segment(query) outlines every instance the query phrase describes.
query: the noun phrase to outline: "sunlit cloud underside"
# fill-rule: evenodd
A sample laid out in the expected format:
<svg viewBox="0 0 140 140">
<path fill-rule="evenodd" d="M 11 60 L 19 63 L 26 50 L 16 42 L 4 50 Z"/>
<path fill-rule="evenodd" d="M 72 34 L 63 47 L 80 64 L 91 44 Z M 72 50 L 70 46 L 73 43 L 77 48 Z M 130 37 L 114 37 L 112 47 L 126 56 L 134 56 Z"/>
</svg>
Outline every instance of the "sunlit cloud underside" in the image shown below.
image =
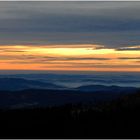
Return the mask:
<svg viewBox="0 0 140 140">
<path fill-rule="evenodd" d="M 123 48 L 119 50 L 111 48 L 104 47 L 103 45 L 89 44 L 72 44 L 58 45 L 54 44 L 56 45 L 36 46 L 24 46 L 20 45 L 12 46 L 0 46 L 0 65 L 1 65 L 0 69 L 3 70 L 63 70 L 68 71 L 66 70 L 79 71 L 140 71 L 140 46 L 131 46 Z"/>
</svg>

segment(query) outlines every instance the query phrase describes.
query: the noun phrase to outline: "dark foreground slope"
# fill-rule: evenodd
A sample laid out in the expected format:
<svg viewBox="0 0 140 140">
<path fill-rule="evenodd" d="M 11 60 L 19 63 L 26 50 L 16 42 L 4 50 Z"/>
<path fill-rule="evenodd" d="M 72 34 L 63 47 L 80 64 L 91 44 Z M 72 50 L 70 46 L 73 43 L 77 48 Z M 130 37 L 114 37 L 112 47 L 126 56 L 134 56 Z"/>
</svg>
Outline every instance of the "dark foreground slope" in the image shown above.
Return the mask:
<svg viewBox="0 0 140 140">
<path fill-rule="evenodd" d="M 0 127 L 2 128 L 0 132 L 0 137 L 3 138 L 140 138 L 140 134 L 139 130 L 140 124 L 140 90 L 136 94 L 126 95 L 117 100 L 105 102 L 97 105 L 87 105 L 79 104 L 75 105 L 69 104 L 56 107 L 38 108 L 26 109 L 4 110 L 0 110 Z"/>
<path fill-rule="evenodd" d="M 90 103 L 95 104 L 98 102 L 100 102 L 112 100 L 118 98 L 127 94 L 133 94 L 139 89 L 137 88 L 129 87 L 109 86 L 96 85 L 92 85 L 90 86 L 86 86 L 80 87 L 77 89 L 60 89 L 29 89 L 14 91 L 7 91 L 5 90 L 1 91 L 0 89 L 0 108 L 13 108 L 11 109 L 20 108 L 36 107 L 40 107 L 55 106 L 62 105 L 70 103 L 74 104 L 81 103 L 86 103 L 84 104 Z"/>
</svg>

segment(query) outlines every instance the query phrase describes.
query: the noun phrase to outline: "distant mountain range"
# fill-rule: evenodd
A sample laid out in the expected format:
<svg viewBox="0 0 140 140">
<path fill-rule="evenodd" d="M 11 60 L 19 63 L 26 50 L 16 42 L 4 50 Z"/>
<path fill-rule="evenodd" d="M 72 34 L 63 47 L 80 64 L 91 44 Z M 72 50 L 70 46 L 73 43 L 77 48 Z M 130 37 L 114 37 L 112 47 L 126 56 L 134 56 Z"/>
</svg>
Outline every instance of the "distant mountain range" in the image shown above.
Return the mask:
<svg viewBox="0 0 140 140">
<path fill-rule="evenodd" d="M 28 80 L 20 78 L 0 78 L 0 108 L 15 108 L 41 106 L 39 107 L 46 106 L 50 106 L 66 104 L 71 103 L 92 103 L 92 104 L 104 101 L 111 100 L 118 98 L 127 94 L 131 94 L 137 92 L 138 88 L 130 87 L 109 86 L 99 85 L 93 85 L 81 86 L 77 88 L 70 89 L 50 83 L 37 81 L 35 80 Z"/>
<path fill-rule="evenodd" d="M 11 90 L 13 91 L 27 89 L 60 89 L 64 88 L 64 87 L 56 85 L 52 83 L 45 82 L 41 82 L 36 80 L 29 80 L 21 78 L 0 78 L 0 90 L 8 90 L 12 91 Z"/>
<path fill-rule="evenodd" d="M 101 73 L 85 74 L 57 74 L 53 73 L 39 74 L 20 74 L 2 75 L 1 73 L 0 78 L 20 78 L 28 80 L 36 80 L 42 82 L 49 83 L 53 83 L 53 84 L 62 86 L 70 88 L 76 88 L 80 86 L 89 85 L 100 85 L 111 86 L 113 85 L 125 87 L 140 87 L 140 73 L 107 73 L 99 72 Z"/>
<path fill-rule="evenodd" d="M 130 92 L 138 88 L 132 87 L 123 87 L 112 85 L 113 86 L 97 85 L 86 85 L 80 86 L 76 88 L 67 88 L 63 86 L 48 82 L 44 81 L 45 82 L 42 82 L 38 80 L 32 80 L 21 78 L 0 78 L 0 90 L 13 91 L 28 89 L 54 89 L 52 90 L 59 89 L 67 89 L 76 90 L 94 92 L 105 92 L 114 90 L 114 92 L 122 92 L 123 90 L 126 91 L 127 89 L 128 93 L 130 90 Z"/>
<path fill-rule="evenodd" d="M 77 90 L 95 92 L 103 92 L 101 93 L 106 92 L 112 92 L 113 91 L 115 93 L 119 93 L 124 91 L 124 93 L 130 93 L 136 90 L 138 88 L 132 87 L 122 87 L 113 85 L 111 86 L 97 85 L 84 85 L 86 86 L 81 86 L 75 89 L 77 89 Z"/>
</svg>

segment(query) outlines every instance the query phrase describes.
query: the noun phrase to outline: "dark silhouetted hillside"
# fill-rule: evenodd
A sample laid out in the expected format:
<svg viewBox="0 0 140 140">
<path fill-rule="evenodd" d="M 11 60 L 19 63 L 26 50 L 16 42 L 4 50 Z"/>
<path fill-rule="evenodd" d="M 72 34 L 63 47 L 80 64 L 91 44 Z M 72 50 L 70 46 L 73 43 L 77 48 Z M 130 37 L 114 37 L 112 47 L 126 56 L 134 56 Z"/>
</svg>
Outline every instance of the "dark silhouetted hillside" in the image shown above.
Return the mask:
<svg viewBox="0 0 140 140">
<path fill-rule="evenodd" d="M 75 89 L 77 89 L 83 91 L 87 91 L 102 92 L 111 92 L 118 93 L 122 92 L 120 93 L 124 92 L 124 95 L 126 93 L 127 94 L 132 92 L 137 89 L 134 87 L 127 87 L 113 86 L 115 85 L 111 86 L 99 85 L 84 85 L 86 86 L 81 86 Z"/>
<path fill-rule="evenodd" d="M 2 128 L 0 136 L 2 138 L 140 138 L 139 128 L 140 124 L 140 91 L 137 91 L 137 93 L 129 95 L 126 95 L 115 100 L 102 103 L 94 105 L 92 104 L 66 104 L 61 106 L 36 108 L 36 107 L 28 109 L 27 108 L 10 110 L 0 110 L 0 127 Z"/>
<path fill-rule="evenodd" d="M 95 104 L 99 102 L 101 102 L 113 100 L 118 98 L 127 94 L 133 94 L 139 89 L 135 88 L 119 87 L 100 86 L 99 85 L 97 86 L 92 86 L 92 90 L 76 89 L 67 90 L 53 89 L 55 90 L 49 89 L 30 89 L 15 91 L 0 91 L 0 108 L 21 108 L 37 106 L 38 107 L 57 106 L 59 105 L 70 104 L 70 103 L 75 104 L 79 103 L 88 104 L 90 103 Z M 13 85 L 14 87 L 14 82 Z"/>
</svg>

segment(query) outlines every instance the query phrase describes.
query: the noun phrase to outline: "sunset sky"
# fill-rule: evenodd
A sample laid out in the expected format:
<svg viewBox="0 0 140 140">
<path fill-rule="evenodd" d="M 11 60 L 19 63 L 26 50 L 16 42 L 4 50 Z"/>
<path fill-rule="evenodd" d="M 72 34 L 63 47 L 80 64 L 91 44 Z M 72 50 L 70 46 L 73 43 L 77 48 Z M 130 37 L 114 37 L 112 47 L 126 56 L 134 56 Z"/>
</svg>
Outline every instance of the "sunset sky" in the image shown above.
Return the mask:
<svg viewBox="0 0 140 140">
<path fill-rule="evenodd" d="M 53 70 L 76 71 L 135 71 L 140 72 L 140 2 L 0 2 L 0 70 Z"/>
</svg>

